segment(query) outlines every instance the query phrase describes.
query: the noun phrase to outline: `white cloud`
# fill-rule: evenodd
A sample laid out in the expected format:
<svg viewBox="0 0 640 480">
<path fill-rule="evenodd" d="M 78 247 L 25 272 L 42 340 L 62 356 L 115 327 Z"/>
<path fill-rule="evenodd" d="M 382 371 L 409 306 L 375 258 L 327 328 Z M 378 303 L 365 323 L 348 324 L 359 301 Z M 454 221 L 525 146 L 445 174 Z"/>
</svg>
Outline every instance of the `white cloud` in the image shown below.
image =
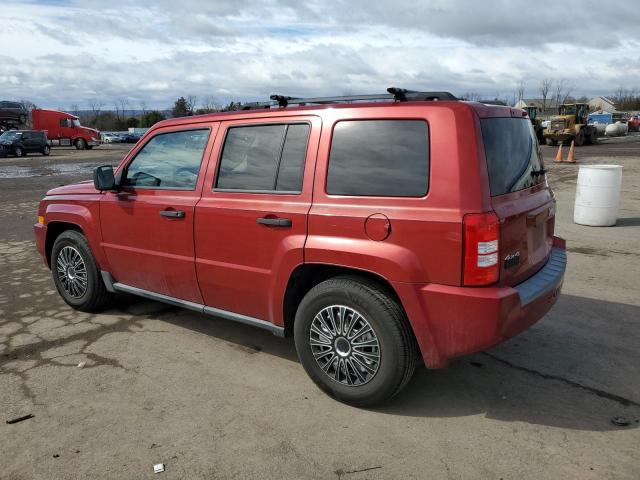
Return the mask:
<svg viewBox="0 0 640 480">
<path fill-rule="evenodd" d="M 86 105 L 96 97 L 108 106 L 120 98 L 128 98 L 133 107 L 143 100 L 151 107 L 166 108 L 180 95 L 216 96 L 219 101 L 267 99 L 269 94 L 313 95 L 379 92 L 392 85 L 416 89 L 449 90 L 458 95 L 473 91 L 489 96 L 512 92 L 519 80 L 525 80 L 526 96 L 536 96 L 541 78 L 565 78 L 577 94 L 609 94 L 620 86 L 639 87 L 640 67 L 638 28 L 640 16 L 631 1 L 612 12 L 601 2 L 568 0 L 558 15 L 556 3 L 515 1 L 416 1 L 314 0 L 244 0 L 203 2 L 198 0 L 160 0 L 148 6 L 121 0 L 112 0 L 106 9 L 102 1 L 19 2 L 3 1 L 3 28 L 0 32 L 0 94 L 6 98 L 29 99 L 44 106 Z"/>
</svg>

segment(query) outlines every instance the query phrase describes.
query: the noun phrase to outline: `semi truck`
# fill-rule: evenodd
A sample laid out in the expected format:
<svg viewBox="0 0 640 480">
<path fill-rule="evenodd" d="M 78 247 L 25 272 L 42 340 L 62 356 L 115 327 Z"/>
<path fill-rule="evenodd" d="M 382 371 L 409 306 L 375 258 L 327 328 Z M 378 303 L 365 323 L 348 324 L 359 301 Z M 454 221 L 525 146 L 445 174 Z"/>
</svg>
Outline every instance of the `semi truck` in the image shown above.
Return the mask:
<svg viewBox="0 0 640 480">
<path fill-rule="evenodd" d="M 100 132 L 94 129 L 82 126 L 77 116 L 65 112 L 41 109 L 32 109 L 32 117 L 33 129 L 45 131 L 49 140 L 51 140 L 53 145 L 68 146 L 75 146 L 78 150 L 90 149 L 100 144 Z"/>
</svg>

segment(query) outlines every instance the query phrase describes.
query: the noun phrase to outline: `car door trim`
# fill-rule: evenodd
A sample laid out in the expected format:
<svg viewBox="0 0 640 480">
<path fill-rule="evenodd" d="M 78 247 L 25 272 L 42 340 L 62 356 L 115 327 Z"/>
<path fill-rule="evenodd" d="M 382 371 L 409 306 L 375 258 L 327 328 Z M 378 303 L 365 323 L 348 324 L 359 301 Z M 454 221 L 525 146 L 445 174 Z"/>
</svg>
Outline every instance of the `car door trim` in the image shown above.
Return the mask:
<svg viewBox="0 0 640 480">
<path fill-rule="evenodd" d="M 285 329 L 267 321 L 228 311 L 183 300 L 173 297 L 153 292 L 128 285 L 113 281 L 113 279 L 109 272 L 101 271 L 101 275 L 107 290 L 111 292 L 123 292 L 149 299 L 158 301 L 183 308 L 213 316 L 264 329 L 269 331 L 277 336 L 285 337 Z"/>
</svg>

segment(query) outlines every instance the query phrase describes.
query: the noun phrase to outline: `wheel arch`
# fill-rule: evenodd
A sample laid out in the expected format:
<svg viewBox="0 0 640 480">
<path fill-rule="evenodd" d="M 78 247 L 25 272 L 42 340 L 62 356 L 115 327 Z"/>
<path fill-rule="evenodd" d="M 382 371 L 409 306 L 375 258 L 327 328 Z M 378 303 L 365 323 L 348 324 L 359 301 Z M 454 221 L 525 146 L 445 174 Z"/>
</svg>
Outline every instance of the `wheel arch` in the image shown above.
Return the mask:
<svg viewBox="0 0 640 480">
<path fill-rule="evenodd" d="M 316 285 L 330 278 L 341 276 L 349 276 L 362 279 L 379 287 L 392 297 L 404 311 L 401 299 L 389 281 L 381 275 L 370 271 L 349 267 L 339 266 L 328 264 L 305 263 L 298 266 L 291 272 L 285 292 L 283 304 L 283 318 L 286 337 L 292 335 L 296 311 L 304 295 Z"/>
<path fill-rule="evenodd" d="M 65 221 L 52 221 L 47 224 L 47 227 L 45 243 L 45 252 L 47 264 L 51 267 L 51 253 L 56 239 L 63 233 L 70 230 L 76 231 L 86 236 L 85 232 L 78 224 Z"/>
</svg>

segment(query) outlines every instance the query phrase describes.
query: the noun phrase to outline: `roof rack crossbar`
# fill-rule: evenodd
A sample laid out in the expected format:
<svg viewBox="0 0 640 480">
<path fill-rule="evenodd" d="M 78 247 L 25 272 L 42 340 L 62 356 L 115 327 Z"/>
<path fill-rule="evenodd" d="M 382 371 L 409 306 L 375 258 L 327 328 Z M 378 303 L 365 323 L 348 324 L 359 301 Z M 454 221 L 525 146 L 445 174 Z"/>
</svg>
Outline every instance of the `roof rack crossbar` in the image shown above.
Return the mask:
<svg viewBox="0 0 640 480">
<path fill-rule="evenodd" d="M 274 94 L 270 96 L 271 102 L 256 102 L 245 104 L 242 109 L 269 108 L 276 105 L 272 102 L 277 102 L 277 106 L 282 108 L 292 105 L 321 104 L 347 103 L 351 102 L 366 101 L 392 100 L 396 102 L 415 101 L 454 101 L 458 99 L 449 92 L 422 92 L 393 87 L 387 89 L 388 93 L 384 94 L 354 95 L 327 97 L 300 98 Z"/>
</svg>

